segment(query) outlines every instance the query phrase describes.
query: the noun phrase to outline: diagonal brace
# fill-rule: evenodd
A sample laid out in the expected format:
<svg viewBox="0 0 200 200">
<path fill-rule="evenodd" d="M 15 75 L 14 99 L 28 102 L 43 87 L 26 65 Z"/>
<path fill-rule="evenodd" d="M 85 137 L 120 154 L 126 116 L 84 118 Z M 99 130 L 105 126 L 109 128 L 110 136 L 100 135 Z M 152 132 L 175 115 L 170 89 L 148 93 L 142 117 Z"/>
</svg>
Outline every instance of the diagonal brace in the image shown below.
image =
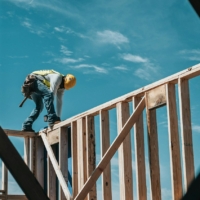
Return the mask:
<svg viewBox="0 0 200 200">
<path fill-rule="evenodd" d="M 108 149 L 95 169 L 92 174 L 86 182 L 81 190 L 74 200 L 83 200 L 86 196 L 87 194 L 93 186 L 96 181 L 104 170 L 109 162 L 124 140 L 132 127 L 137 120 L 141 114 L 145 107 L 145 98 L 144 96 L 136 108 L 134 112 L 129 118 L 123 127 L 120 133 L 119 134 Z"/>
<path fill-rule="evenodd" d="M 51 161 L 56 174 L 61 186 L 63 190 L 63 192 L 67 200 L 70 200 L 72 198 L 70 194 L 69 190 L 66 183 L 59 166 L 55 157 L 52 149 L 49 143 L 48 142 L 46 135 L 43 131 L 40 135 L 41 135 L 43 141 L 47 151 L 49 157 Z"/>
</svg>

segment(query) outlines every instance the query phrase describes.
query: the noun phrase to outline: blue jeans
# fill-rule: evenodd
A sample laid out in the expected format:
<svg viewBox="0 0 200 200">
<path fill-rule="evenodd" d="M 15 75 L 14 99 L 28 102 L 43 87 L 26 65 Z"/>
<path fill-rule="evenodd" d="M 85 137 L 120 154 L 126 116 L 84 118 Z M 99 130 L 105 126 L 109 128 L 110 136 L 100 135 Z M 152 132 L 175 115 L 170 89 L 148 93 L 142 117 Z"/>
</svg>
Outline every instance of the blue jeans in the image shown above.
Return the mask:
<svg viewBox="0 0 200 200">
<path fill-rule="evenodd" d="M 33 110 L 30 115 L 24 122 L 22 126 L 23 129 L 31 129 L 32 127 L 33 122 L 37 119 L 39 115 L 42 111 L 44 106 L 45 105 L 47 112 L 49 125 L 53 124 L 53 123 L 59 119 L 56 114 L 53 102 L 54 102 L 54 98 L 53 93 L 49 90 L 47 86 L 42 83 L 41 81 L 37 80 L 34 83 L 33 89 L 34 91 L 31 95 L 32 100 L 34 101 L 36 106 Z M 44 104 L 43 106 L 43 102 L 44 100 Z"/>
</svg>

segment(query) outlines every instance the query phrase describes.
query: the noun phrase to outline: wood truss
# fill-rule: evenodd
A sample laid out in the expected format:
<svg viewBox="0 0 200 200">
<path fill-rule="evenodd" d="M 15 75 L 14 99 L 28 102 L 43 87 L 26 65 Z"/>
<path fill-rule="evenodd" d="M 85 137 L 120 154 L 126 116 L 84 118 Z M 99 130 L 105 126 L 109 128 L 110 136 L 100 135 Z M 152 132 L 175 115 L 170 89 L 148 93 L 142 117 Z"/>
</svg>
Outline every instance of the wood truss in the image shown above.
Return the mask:
<svg viewBox="0 0 200 200">
<path fill-rule="evenodd" d="M 189 80 L 200 75 L 200 64 L 199 64 L 149 85 L 108 102 L 66 120 L 54 126 L 53 129 L 43 130 L 36 136 L 32 133 L 9 130 L 4 130 L 8 136 L 24 137 L 25 141 L 24 146 L 25 152 L 24 159 L 42 187 L 47 187 L 47 194 L 51 200 L 61 200 L 68 199 L 81 200 L 85 199 L 89 200 L 93 200 L 97 199 L 96 181 L 102 174 L 102 194 L 104 200 L 112 200 L 111 179 L 111 168 L 110 161 L 117 150 L 119 154 L 120 190 L 120 199 L 128 200 L 133 198 L 132 159 L 130 131 L 134 126 L 135 157 L 136 167 L 136 176 L 137 200 L 146 200 L 147 198 L 145 155 L 144 150 L 143 111 L 146 106 L 146 114 L 148 134 L 149 170 L 150 174 L 151 196 L 152 200 L 161 200 L 161 190 L 158 136 L 157 129 L 156 109 L 161 106 L 167 106 L 168 132 L 169 139 L 170 161 L 172 188 L 172 198 L 176 200 L 180 199 L 190 184 L 194 177 L 194 162 L 192 138 L 192 133 L 189 88 Z M 95 156 L 95 116 L 99 116 L 100 120 L 101 152 L 101 161 L 96 165 Z M 110 133 L 109 110 L 116 108 L 117 124 L 118 135 L 110 146 Z M 4 199 L 26 199 L 26 196 L 12 196 L 7 194 L 7 170 L 3 163 L 2 178 L 2 187 L 0 198 Z M 72 195 L 67 186 L 68 176 L 68 166 L 67 162 L 68 150 L 68 144 L 71 142 L 72 164 Z M 175 94 L 175 86 L 178 85 L 178 93 L 180 116 L 180 122 L 182 145 L 179 140 L 177 105 Z M 44 180 L 44 163 L 47 158 L 47 180 Z M 133 112 L 130 116 L 129 109 L 130 102 L 133 106 Z M 71 134 L 71 141 L 68 142 L 69 127 Z M 55 146 L 58 145 L 58 152 L 57 154 Z M 59 185 L 55 186 L 57 178 Z M 182 155 L 180 150 L 181 145 L 182 147 Z M 47 153 L 43 153 L 45 148 Z"/>
</svg>

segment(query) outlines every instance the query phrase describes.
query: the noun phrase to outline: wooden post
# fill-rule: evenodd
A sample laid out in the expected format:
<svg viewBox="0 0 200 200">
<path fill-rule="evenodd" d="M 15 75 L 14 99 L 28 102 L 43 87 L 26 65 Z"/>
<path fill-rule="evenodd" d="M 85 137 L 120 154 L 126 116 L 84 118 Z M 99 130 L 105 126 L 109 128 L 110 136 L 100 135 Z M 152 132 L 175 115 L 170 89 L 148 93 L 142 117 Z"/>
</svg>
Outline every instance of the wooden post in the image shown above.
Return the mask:
<svg viewBox="0 0 200 200">
<path fill-rule="evenodd" d="M 77 132 L 77 123 L 76 121 L 71 123 L 71 136 L 72 152 L 72 183 L 73 193 L 73 197 L 75 197 L 77 195 L 78 191 L 78 156 L 77 151 L 78 147 Z"/>
<path fill-rule="evenodd" d="M 78 177 L 78 187 L 79 191 L 83 186 L 85 182 L 87 177 L 86 176 L 87 171 L 85 170 L 87 169 L 86 162 L 86 127 L 85 118 L 82 118 L 77 121 L 77 131 L 78 149 L 78 172 L 79 170 Z"/>
<path fill-rule="evenodd" d="M 88 179 L 94 170 L 96 166 L 96 160 L 95 143 L 95 134 L 94 117 L 92 116 L 87 116 L 86 119 L 86 140 L 87 156 L 86 160 L 87 166 L 87 179 Z M 95 186 L 93 186 L 88 194 L 88 200 L 95 200 L 97 199 L 96 194 L 96 184 L 93 185 Z"/>
<path fill-rule="evenodd" d="M 143 119 L 143 115 L 141 112 L 141 114 L 136 122 L 134 126 L 134 133 L 135 149 L 135 153 L 136 171 L 136 179 L 137 195 L 137 199 L 140 200 L 146 200 L 147 198 L 146 178 L 145 161 L 144 142 L 144 136 Z M 140 101 L 142 99 L 138 97 L 133 97 L 133 108 L 135 109 Z"/>
<path fill-rule="evenodd" d="M 114 140 L 112 144 L 106 152 L 100 162 L 97 166 L 96 168 L 79 193 L 75 198 L 75 200 L 83 200 L 87 194 L 90 189 L 94 184 L 108 164 L 115 153 L 128 134 L 130 130 L 138 118 L 145 107 L 145 100 L 143 97 L 142 99 L 133 113 L 129 118 L 123 127 L 121 131 L 118 135 L 116 139 Z"/>
<path fill-rule="evenodd" d="M 67 127 L 62 127 L 60 128 L 59 129 L 59 166 L 62 173 L 65 181 L 67 185 L 68 179 L 68 161 L 67 163 L 68 159 L 68 138 Z M 62 190 L 62 189 L 61 185 L 59 190 L 60 194 L 60 200 L 65 200 L 65 196 Z"/>
<path fill-rule="evenodd" d="M 50 199 L 51 200 L 56 200 L 56 176 L 54 168 L 51 161 L 49 153 L 48 154 L 48 165 L 47 169 L 48 173 L 48 190 L 47 188 L 48 195 Z M 52 148 L 52 152 L 54 155 L 55 158 L 56 149 L 56 146 L 54 145 L 52 145 L 51 148 Z"/>
<path fill-rule="evenodd" d="M 28 137 L 24 137 L 24 160 L 28 167 L 29 166 L 30 168 L 30 138 Z"/>
<path fill-rule="evenodd" d="M 59 166 L 55 157 L 52 149 L 48 142 L 46 134 L 43 132 L 42 131 L 41 136 L 43 141 L 46 148 L 47 152 L 52 164 L 56 174 L 61 186 L 67 200 L 70 200 L 71 198 L 71 196 L 66 183 L 64 178 L 59 168 Z"/>
<path fill-rule="evenodd" d="M 149 110 L 147 107 L 146 111 L 147 113 L 147 117 L 148 135 L 148 139 L 149 157 L 150 177 L 151 189 L 151 199 L 156 200 L 161 200 L 161 191 L 160 176 L 159 157 L 158 141 L 157 130 L 156 114 L 156 110 L 155 109 Z M 147 95 L 145 92 L 145 98 L 147 102 Z"/>
<path fill-rule="evenodd" d="M 132 171 L 132 164 L 131 143 L 130 132 L 129 132 L 126 137 L 125 139 L 119 148 L 119 165 L 120 193 L 120 200 L 132 200 L 133 198 L 133 190 Z M 128 119 L 130 114 L 129 113 L 129 104 L 125 102 L 121 103 L 121 102 L 117 104 L 117 117 L 118 133 L 119 135 L 124 125 Z"/>
<path fill-rule="evenodd" d="M 35 140 L 35 138 L 30 138 L 29 141 L 30 139 L 29 143 L 30 141 L 30 156 L 29 163 L 30 161 L 29 165 L 30 169 L 33 173 L 35 176 L 35 154 L 36 150 L 35 145 L 36 145 Z"/>
<path fill-rule="evenodd" d="M 3 195 L 7 196 L 8 194 L 8 171 L 4 163 L 2 161 L 2 185 Z"/>
<path fill-rule="evenodd" d="M 177 111 L 176 102 L 175 85 L 173 84 L 168 84 L 166 85 L 167 95 L 167 111 L 168 117 L 169 145 L 170 157 L 171 171 L 172 191 L 172 196 L 173 200 L 178 200 L 182 198 L 182 178 L 181 169 L 180 150 L 179 139 L 178 126 Z"/>
<path fill-rule="evenodd" d="M 101 156 L 102 158 L 108 149 L 110 145 L 110 138 L 109 121 L 109 112 L 106 110 L 101 110 L 100 113 L 100 129 L 101 147 Z M 110 162 L 109 162 L 103 173 L 102 180 L 102 187 L 103 199 L 106 200 L 112 200 L 112 196 L 111 177 L 111 167 Z"/>
<path fill-rule="evenodd" d="M 189 88 L 189 84 L 187 79 L 179 79 L 178 86 L 179 84 L 179 98 L 180 104 L 179 102 L 180 108 L 180 121 L 182 140 L 182 145 L 183 163 L 184 183 L 184 192 L 186 192 L 191 182 L 194 178 L 194 162 L 193 147 L 192 136 L 191 121 L 190 102 Z"/>
<path fill-rule="evenodd" d="M 35 138 L 36 142 L 36 162 L 35 166 L 36 170 L 35 175 L 38 181 L 43 188 L 44 188 L 44 158 L 45 160 L 44 155 L 44 145 L 42 141 L 41 137 L 37 137 Z"/>
</svg>

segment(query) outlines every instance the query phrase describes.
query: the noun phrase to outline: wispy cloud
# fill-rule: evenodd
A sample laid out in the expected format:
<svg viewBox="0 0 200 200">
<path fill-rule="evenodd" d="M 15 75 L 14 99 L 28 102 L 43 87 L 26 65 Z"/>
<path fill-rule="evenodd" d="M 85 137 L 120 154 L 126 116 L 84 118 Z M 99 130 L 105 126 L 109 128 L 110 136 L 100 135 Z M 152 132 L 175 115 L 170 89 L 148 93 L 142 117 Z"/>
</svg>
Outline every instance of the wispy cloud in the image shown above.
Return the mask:
<svg viewBox="0 0 200 200">
<path fill-rule="evenodd" d="M 200 61 L 200 49 L 194 49 L 190 50 L 181 50 L 179 53 L 183 55 L 184 55 L 185 58 L 191 60 L 196 61 Z"/>
<path fill-rule="evenodd" d="M 34 26 L 30 19 L 26 18 L 22 20 L 21 25 L 26 28 L 32 33 L 39 35 L 45 34 L 44 33 L 44 29 L 41 27 L 39 27 L 35 25 Z"/>
<path fill-rule="evenodd" d="M 150 81 L 154 77 L 158 75 L 159 74 L 158 72 L 159 68 L 152 63 L 148 58 L 145 58 L 139 55 L 127 54 L 124 54 L 120 55 L 123 60 L 135 63 L 137 63 L 141 64 L 140 68 L 135 71 L 134 74 L 136 76 L 142 79 Z M 154 76 L 151 75 L 153 74 Z"/>
<path fill-rule="evenodd" d="M 121 66 L 117 66 L 113 68 L 116 69 L 120 71 L 127 71 L 129 69 L 125 66 L 123 65 L 119 65 Z"/>
<path fill-rule="evenodd" d="M 193 125 L 192 127 L 193 131 L 200 133 L 200 125 Z"/>
<path fill-rule="evenodd" d="M 54 30 L 58 32 L 63 33 L 75 35 L 81 38 L 90 38 L 85 35 L 81 33 L 75 31 L 68 27 L 62 26 L 58 27 L 54 27 Z"/>
<path fill-rule="evenodd" d="M 68 48 L 63 45 L 61 45 L 61 50 L 59 51 L 65 55 L 70 56 L 72 53 L 72 51 L 69 51 Z"/>
<path fill-rule="evenodd" d="M 85 64 L 79 64 L 81 65 L 73 66 L 72 67 L 72 68 L 77 69 L 85 69 L 87 70 L 83 73 L 92 73 L 94 72 L 106 74 L 109 72 L 107 70 L 101 67 L 95 66 L 97 65 Z"/>
<path fill-rule="evenodd" d="M 70 58 L 57 58 L 53 60 L 63 64 L 75 63 L 83 61 L 85 59 L 80 58 L 76 59 Z"/>
<path fill-rule="evenodd" d="M 120 47 L 118 46 L 125 43 L 129 43 L 129 42 L 128 38 L 121 34 L 122 33 L 112 31 L 110 30 L 106 30 L 101 32 L 99 30 L 97 33 L 97 38 L 98 42 L 107 44 L 111 44 L 116 45 L 119 49 Z"/>
<path fill-rule="evenodd" d="M 147 58 L 142 58 L 141 56 L 129 54 L 123 54 L 122 57 L 124 60 L 136 63 L 145 63 L 149 62 Z"/>
</svg>

